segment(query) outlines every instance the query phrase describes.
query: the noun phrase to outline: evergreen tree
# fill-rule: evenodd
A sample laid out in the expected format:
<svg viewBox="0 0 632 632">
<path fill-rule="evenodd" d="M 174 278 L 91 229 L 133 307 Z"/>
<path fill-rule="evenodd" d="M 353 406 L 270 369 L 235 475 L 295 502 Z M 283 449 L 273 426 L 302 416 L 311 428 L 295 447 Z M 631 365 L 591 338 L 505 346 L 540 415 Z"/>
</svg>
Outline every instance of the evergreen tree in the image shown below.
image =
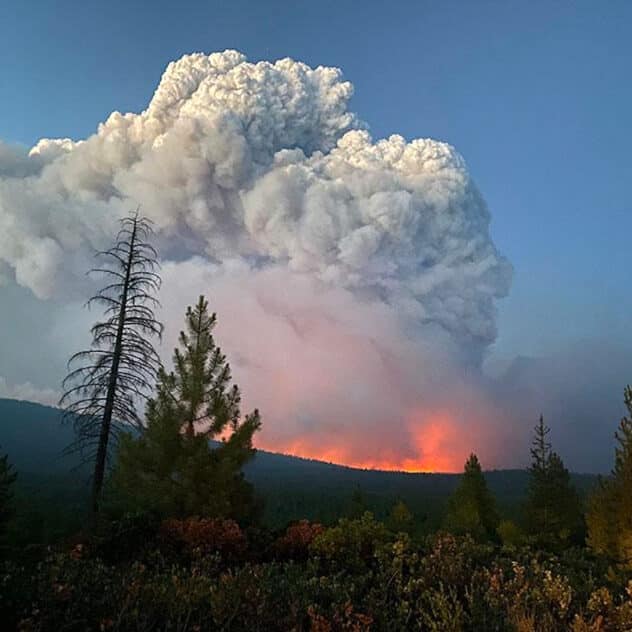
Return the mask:
<svg viewBox="0 0 632 632">
<path fill-rule="evenodd" d="M 464 473 L 457 488 L 448 501 L 448 508 L 445 520 L 445 527 L 450 531 L 457 534 L 463 534 L 468 533 L 478 540 L 496 539 L 496 532 L 499 522 L 499 518 L 494 499 L 487 486 L 480 464 L 476 455 L 472 453 L 465 464 Z"/>
<path fill-rule="evenodd" d="M 551 443 L 547 439 L 551 429 L 545 425 L 542 414 L 540 416 L 538 424 L 534 429 L 535 433 L 531 448 L 532 464 L 529 470 L 532 474 L 543 475 L 546 471 L 548 467 L 552 449 Z"/>
<path fill-rule="evenodd" d="M 12 515 L 12 500 L 13 498 L 12 487 L 16 479 L 17 475 L 8 461 L 8 455 L 0 456 L 0 538 L 3 536 L 8 522 Z"/>
<path fill-rule="evenodd" d="M 365 512 L 369 511 L 367 500 L 359 485 L 357 485 L 354 490 L 351 496 L 349 505 L 346 514 L 350 519 L 358 519 L 363 516 Z"/>
<path fill-rule="evenodd" d="M 539 421 L 535 428 L 531 451 L 532 461 L 529 471 L 530 476 L 528 490 L 528 497 L 525 510 L 527 531 L 531 534 L 541 534 L 549 532 L 551 517 L 553 511 L 551 494 L 549 488 L 549 466 L 551 458 L 552 446 L 547 440 L 550 430 L 544 423 L 543 416 L 540 415 Z"/>
<path fill-rule="evenodd" d="M 390 530 L 396 533 L 403 533 L 412 534 L 414 523 L 413 515 L 405 503 L 401 500 L 397 501 L 391 509 L 387 523 Z"/>
<path fill-rule="evenodd" d="M 589 546 L 596 552 L 609 557 L 628 569 L 632 568 L 632 387 L 627 386 L 624 393 L 624 401 L 629 415 L 623 417 L 616 433 L 615 464 L 610 478 L 601 481 L 598 489 L 591 497 L 587 516 L 588 536 Z"/>
<path fill-rule="evenodd" d="M 59 404 L 64 410 L 64 420 L 72 422 L 77 438 L 70 448 L 80 450 L 86 460 L 94 461 L 91 506 L 93 517 L 98 510 L 112 439 L 116 440 L 121 431 L 131 424 L 141 427 L 141 421 L 136 410 L 137 399 L 145 397 L 152 387 L 159 364 L 159 358 L 151 342 L 151 337 L 162 335 L 162 324 L 155 319 L 154 308 L 159 304 L 155 296 L 160 286 L 156 250 L 147 242 L 152 233 L 151 222 L 136 212 L 120 221 L 121 226 L 114 245 L 109 250 L 97 253 L 104 261 L 103 267 L 91 270 L 105 276 L 107 284 L 88 301 L 88 307 L 95 303 L 105 308 L 105 320 L 96 323 L 91 330 L 93 339 L 90 349 L 74 354 L 69 361 L 69 373 L 62 384 L 65 391 Z"/>
<path fill-rule="evenodd" d="M 255 453 L 252 443 L 253 436 L 261 424 L 257 409 L 242 418 L 240 410 L 240 391 L 236 385 L 231 385 L 230 367 L 220 348 L 216 346 L 212 333 L 216 323 L 216 314 L 209 315 L 207 301 L 201 296 L 195 308 L 188 307 L 186 314 L 186 331 L 180 333 L 180 347 L 173 352 L 173 371 L 159 370 L 155 397 L 147 403 L 147 428 L 141 436 L 126 435 L 121 442 L 118 460 L 113 479 L 113 489 L 128 507 L 154 511 L 163 516 L 182 516 L 191 515 L 232 517 L 243 520 L 250 519 L 256 508 L 251 485 L 243 478 L 242 467 Z"/>
<path fill-rule="evenodd" d="M 545 424 L 541 415 L 538 424 L 535 428 L 531 452 L 532 463 L 529 469 L 530 474 L 527 499 L 525 509 L 526 532 L 543 544 L 556 546 L 580 539 L 583 528 L 581 504 L 579 497 L 571 482 L 569 473 L 559 455 L 552 450 L 551 443 L 547 440 L 550 430 Z"/>
</svg>

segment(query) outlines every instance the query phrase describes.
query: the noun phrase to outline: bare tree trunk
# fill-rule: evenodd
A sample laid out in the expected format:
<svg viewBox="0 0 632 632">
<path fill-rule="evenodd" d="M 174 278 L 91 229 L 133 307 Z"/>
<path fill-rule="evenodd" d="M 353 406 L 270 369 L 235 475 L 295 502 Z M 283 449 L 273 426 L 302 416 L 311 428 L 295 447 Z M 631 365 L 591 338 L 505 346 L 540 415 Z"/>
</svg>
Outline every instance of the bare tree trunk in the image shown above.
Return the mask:
<svg viewBox="0 0 632 632">
<path fill-rule="evenodd" d="M 107 448 L 110 434 L 120 361 L 121 355 L 129 286 L 135 245 L 137 224 L 135 219 L 133 226 L 126 269 L 121 303 L 119 312 L 117 334 L 114 348 L 113 357 L 100 432 L 93 477 L 91 505 L 91 513 L 93 520 L 98 513 L 105 472 L 107 453 Z"/>
<path fill-rule="evenodd" d="M 186 437 L 195 437 L 195 423 L 199 406 L 203 400 L 203 392 L 198 393 L 199 401 L 192 399 L 188 413 L 189 413 L 189 419 L 187 420 L 186 431 Z M 194 357 L 197 358 L 199 353 L 200 343 L 200 337 L 202 329 L 202 324 L 203 312 L 200 311 L 198 315 L 196 330 L 195 347 Z"/>
<path fill-rule="evenodd" d="M 93 476 L 89 510 L 92 524 L 98 514 L 108 463 L 108 451 L 115 436 L 129 429 L 131 423 L 142 429 L 142 420 L 137 412 L 137 404 L 153 387 L 157 373 L 161 365 L 159 356 L 150 340 L 154 336 L 161 337 L 163 326 L 155 317 L 154 309 L 160 305 L 155 297 L 160 287 L 160 275 L 155 271 L 160 267 L 157 253 L 147 239 L 152 235 L 151 221 L 139 215 L 138 208 L 134 214 L 120 219 L 120 227 L 113 246 L 106 250 L 95 253 L 105 262 L 90 271 L 105 276 L 106 284 L 87 301 L 88 308 L 94 304 L 104 306 L 104 319 L 91 326 L 92 339 L 91 348 L 76 352 L 68 362 L 68 373 L 63 382 L 64 392 L 60 400 L 60 407 L 64 410 L 63 421 L 72 423 L 77 439 L 67 448 L 67 452 L 81 451 L 83 463 L 91 461 Z"/>
</svg>

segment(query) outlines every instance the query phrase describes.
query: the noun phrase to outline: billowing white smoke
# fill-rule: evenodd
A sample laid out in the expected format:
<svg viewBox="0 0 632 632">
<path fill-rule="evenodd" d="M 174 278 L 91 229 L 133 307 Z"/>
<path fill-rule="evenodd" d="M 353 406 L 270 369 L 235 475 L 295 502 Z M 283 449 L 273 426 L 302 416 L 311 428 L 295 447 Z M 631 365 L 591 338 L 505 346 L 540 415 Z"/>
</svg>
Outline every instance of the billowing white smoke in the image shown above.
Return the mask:
<svg viewBox="0 0 632 632">
<path fill-rule="evenodd" d="M 39 403 L 43 405 L 54 406 L 59 402 L 59 392 L 52 389 L 42 389 L 38 388 L 29 382 L 18 384 L 10 384 L 4 377 L 0 376 L 0 398 L 14 399 Z"/>
<path fill-rule="evenodd" d="M 367 410 L 406 444 L 407 415 L 426 390 L 426 382 L 441 357 L 453 376 L 464 364 L 476 366 L 484 350 L 495 338 L 495 300 L 508 292 L 512 268 L 496 249 L 489 235 L 489 213 L 459 154 L 448 144 L 426 139 L 409 142 L 397 135 L 374 143 L 362 123 L 347 108 L 353 89 L 336 68 L 310 67 L 289 59 L 251 64 L 236 50 L 221 53 L 188 55 L 169 65 L 147 109 L 139 114 L 113 113 L 94 135 L 80 142 L 43 139 L 29 153 L 0 144 L 0 278 L 28 287 L 41 299 L 62 295 L 81 297 L 87 290 L 84 277 L 93 249 L 105 246 L 111 238 L 118 218 L 137 206 L 156 223 L 158 245 L 165 262 L 164 316 L 175 329 L 180 327 L 183 308 L 201 292 L 208 294 L 221 319 L 239 323 L 245 336 L 230 335 L 226 349 L 245 366 L 258 367 L 258 377 L 248 377 L 248 400 L 269 401 L 268 378 L 287 385 L 286 406 L 276 408 L 263 437 L 299 435 L 309 428 L 334 424 L 345 428 L 361 426 Z M 377 392 L 386 375 L 399 384 L 378 416 Z M 364 358 L 345 363 L 342 352 Z M 382 362 L 379 372 L 367 365 L 372 361 Z M 336 371 L 335 365 L 352 370 L 352 374 Z M 299 373 L 319 378 L 301 380 Z"/>
</svg>

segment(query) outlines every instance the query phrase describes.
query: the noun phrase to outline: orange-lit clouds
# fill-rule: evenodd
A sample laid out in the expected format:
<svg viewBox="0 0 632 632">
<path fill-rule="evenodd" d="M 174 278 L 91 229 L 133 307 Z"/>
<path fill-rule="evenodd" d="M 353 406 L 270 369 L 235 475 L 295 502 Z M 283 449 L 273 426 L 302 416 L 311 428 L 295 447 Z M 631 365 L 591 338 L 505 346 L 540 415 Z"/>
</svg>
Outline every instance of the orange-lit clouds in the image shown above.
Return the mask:
<svg viewBox="0 0 632 632">
<path fill-rule="evenodd" d="M 332 443 L 323 444 L 314 437 L 297 438 L 284 444 L 270 444 L 262 437 L 257 443 L 260 448 L 313 459 L 360 468 L 412 472 L 457 472 L 462 470 L 465 461 L 474 448 L 471 442 L 471 427 L 466 424 L 460 426 L 452 419 L 447 411 L 425 414 L 420 410 L 411 419 L 406 429 L 411 444 L 402 454 L 391 445 L 373 446 L 373 453 L 365 451 L 357 442 L 362 441 L 361 432 L 355 437 L 351 437 L 346 433 L 342 433 L 338 438 L 332 437 Z"/>
<path fill-rule="evenodd" d="M 329 287 L 304 275 L 277 268 L 256 271 L 240 266 L 214 266 L 200 260 L 164 266 L 166 325 L 166 345 L 174 345 L 181 323 L 182 306 L 202 291 L 209 296 L 212 308 L 218 311 L 217 341 L 227 353 L 236 379 L 243 391 L 244 413 L 257 406 L 263 415 L 263 428 L 254 441 L 259 448 L 359 467 L 414 471 L 459 471 L 470 452 L 475 450 L 486 467 L 501 465 L 502 415 L 488 398 L 475 370 L 466 375 L 458 348 L 439 330 L 408 331 L 401 315 L 382 301 L 362 300 L 345 289 Z"/>
<path fill-rule="evenodd" d="M 464 448 L 459 440 L 458 428 L 446 413 L 429 415 L 427 422 L 412 423 L 408 429 L 412 443 L 412 450 L 417 455 L 398 454 L 397 450 L 388 445 L 376 447 L 374 455 L 359 456 L 360 451 L 355 448 L 358 437 L 348 441 L 341 437 L 338 445 L 319 446 L 317 442 L 307 439 L 295 439 L 282 446 L 274 445 L 267 445 L 265 439 L 258 442 L 261 448 L 280 450 L 285 453 L 359 468 L 416 472 L 455 472 L 461 470 L 468 448 Z"/>
<path fill-rule="evenodd" d="M 429 471 L 452 472 L 460 470 L 471 446 L 464 445 L 464 439 L 458 427 L 447 412 L 441 412 L 424 416 L 421 411 L 419 423 L 414 419 L 411 424 L 411 432 L 416 446 L 420 453 L 421 458 L 419 463 L 405 461 L 403 469 L 409 471 Z"/>
</svg>

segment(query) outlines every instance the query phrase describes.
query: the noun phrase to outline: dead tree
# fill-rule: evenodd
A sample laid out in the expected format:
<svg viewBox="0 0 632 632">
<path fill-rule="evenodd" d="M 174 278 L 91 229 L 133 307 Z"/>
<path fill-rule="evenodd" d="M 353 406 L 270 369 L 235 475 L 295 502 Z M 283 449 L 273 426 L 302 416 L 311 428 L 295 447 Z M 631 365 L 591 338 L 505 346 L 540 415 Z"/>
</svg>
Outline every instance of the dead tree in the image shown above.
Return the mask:
<svg viewBox="0 0 632 632">
<path fill-rule="evenodd" d="M 83 462 L 94 462 L 92 485 L 91 512 L 93 516 L 97 514 L 112 441 L 116 439 L 121 430 L 134 426 L 142 429 L 142 422 L 136 407 L 147 395 L 153 386 L 160 359 L 150 339 L 162 336 L 163 325 L 155 318 L 155 309 L 159 306 L 156 296 L 161 284 L 156 250 L 149 243 L 152 233 L 151 221 L 135 213 L 123 219 L 115 243 L 110 249 L 96 253 L 105 263 L 89 272 L 103 274 L 107 284 L 88 301 L 87 306 L 98 305 L 104 308 L 104 319 L 93 326 L 91 348 L 72 355 L 68 365 L 68 374 L 63 383 L 64 393 L 60 401 L 65 420 L 73 423 L 76 439 L 69 449 L 81 451 Z"/>
</svg>

